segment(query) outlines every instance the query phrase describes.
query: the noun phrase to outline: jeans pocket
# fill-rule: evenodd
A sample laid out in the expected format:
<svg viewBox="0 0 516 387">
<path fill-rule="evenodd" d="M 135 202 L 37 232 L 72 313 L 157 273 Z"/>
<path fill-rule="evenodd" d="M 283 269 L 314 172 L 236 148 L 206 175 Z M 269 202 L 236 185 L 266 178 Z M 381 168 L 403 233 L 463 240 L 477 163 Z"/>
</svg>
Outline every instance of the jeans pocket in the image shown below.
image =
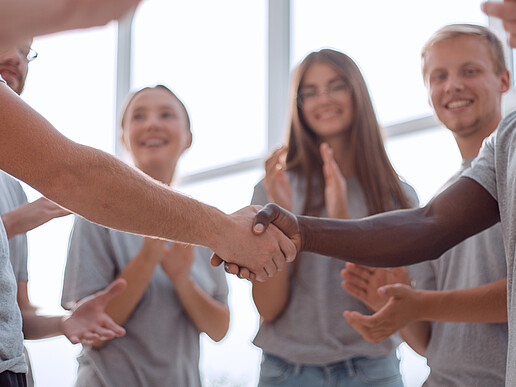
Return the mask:
<svg viewBox="0 0 516 387">
<path fill-rule="evenodd" d="M 364 358 L 357 360 L 354 364 L 357 377 L 364 383 L 368 385 L 383 386 L 403 386 L 402 378 L 400 373 L 399 364 L 399 360 L 394 351 L 391 355 L 380 358 Z"/>
<path fill-rule="evenodd" d="M 286 380 L 290 375 L 292 373 L 293 367 L 291 364 L 280 358 L 269 354 L 264 354 L 260 372 L 260 382 L 269 383 L 280 383 Z"/>
</svg>

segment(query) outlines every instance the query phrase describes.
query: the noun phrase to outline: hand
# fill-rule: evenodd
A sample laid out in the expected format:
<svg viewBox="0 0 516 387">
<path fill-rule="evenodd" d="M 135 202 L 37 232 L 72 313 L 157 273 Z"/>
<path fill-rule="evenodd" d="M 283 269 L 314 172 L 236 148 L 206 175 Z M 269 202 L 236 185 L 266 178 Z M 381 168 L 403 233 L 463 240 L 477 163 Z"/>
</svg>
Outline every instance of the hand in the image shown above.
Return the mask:
<svg viewBox="0 0 516 387">
<path fill-rule="evenodd" d="M 290 183 L 287 175 L 285 171 L 285 159 L 287 151 L 287 146 L 282 146 L 274 151 L 267 159 L 265 165 L 265 169 L 266 173 L 264 183 L 265 181 L 265 187 L 270 201 L 275 203 L 291 212 L 292 206 L 292 196 Z"/>
<path fill-rule="evenodd" d="M 264 282 L 268 277 L 272 277 L 278 270 L 282 270 L 286 267 L 286 263 L 294 260 L 296 255 L 296 246 L 277 228 L 273 225 L 266 230 L 261 226 L 257 227 L 259 232 L 252 233 L 253 227 L 253 221 L 258 210 L 259 206 L 248 206 L 234 213 L 230 217 L 233 230 L 228 230 L 225 234 L 228 238 L 218 240 L 218 246 L 214 247 L 215 254 L 211 260 L 212 265 L 219 266 L 223 261 L 237 265 L 233 267 L 246 268 L 250 272 L 249 276 L 254 275 L 256 280 Z"/>
<path fill-rule="evenodd" d="M 163 253 L 163 257 L 161 261 L 161 265 L 163 269 L 173 283 L 179 283 L 189 278 L 191 267 L 194 260 L 194 246 L 177 242 L 173 242 L 170 246 L 164 245 Z"/>
<path fill-rule="evenodd" d="M 350 325 L 366 340 L 373 343 L 379 343 L 406 326 L 408 324 L 418 320 L 419 313 L 418 308 L 420 303 L 419 298 L 419 293 L 409 286 L 401 284 L 384 286 L 380 290 L 385 296 L 389 298 L 387 303 L 377 312 L 371 316 L 367 316 L 354 311 L 345 311 L 343 314 Z"/>
<path fill-rule="evenodd" d="M 364 266 L 348 262 L 345 269 L 341 271 L 341 277 L 343 278 L 342 287 L 350 294 L 361 301 L 373 311 L 377 311 L 387 303 L 388 297 L 380 291 L 379 293 L 379 288 L 385 285 L 400 283 L 406 284 L 410 286 L 410 277 L 406 268 L 402 267 L 392 268 L 376 268 Z"/>
<path fill-rule="evenodd" d="M 321 155 L 323 162 L 323 172 L 325 180 L 325 202 L 329 218 L 344 219 L 349 219 L 351 218 L 348 212 L 347 193 L 347 187 L 345 178 L 342 175 L 333 155 L 333 151 L 327 143 L 321 143 L 320 148 Z"/>
<path fill-rule="evenodd" d="M 110 284 L 107 288 L 81 300 L 75 305 L 70 314 L 64 317 L 61 323 L 63 332 L 73 345 L 80 342 L 88 344 L 101 340 L 107 340 L 125 335 L 125 329 L 116 324 L 104 311 L 105 307 L 111 299 L 123 292 L 127 285 L 126 281 L 122 279 L 117 279 Z"/>
<path fill-rule="evenodd" d="M 511 47 L 516 48 L 516 2 L 513 0 L 506 0 L 502 2 L 494 1 L 488 1 L 481 4 L 481 8 L 484 13 L 489 16 L 494 17 L 501 19 L 504 28 L 508 34 L 508 42 Z"/>
<path fill-rule="evenodd" d="M 72 213 L 44 197 L 41 197 L 33 202 L 24 204 L 9 212 L 2 215 L 2 219 L 6 228 L 9 239 L 19 234 L 23 234 L 55 218 L 62 217 Z"/>
<path fill-rule="evenodd" d="M 141 249 L 140 248 L 140 253 L 157 264 L 162 261 L 166 247 L 165 245 L 165 241 L 161 239 L 150 237 L 144 237 Z"/>
</svg>

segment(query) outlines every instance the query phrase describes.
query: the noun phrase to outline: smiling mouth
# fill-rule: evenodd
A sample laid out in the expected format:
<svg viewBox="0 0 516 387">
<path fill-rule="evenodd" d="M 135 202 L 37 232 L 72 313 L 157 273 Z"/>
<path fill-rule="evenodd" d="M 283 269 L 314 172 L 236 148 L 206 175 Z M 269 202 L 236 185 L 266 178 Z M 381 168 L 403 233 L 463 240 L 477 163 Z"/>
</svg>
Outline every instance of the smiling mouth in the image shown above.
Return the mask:
<svg viewBox="0 0 516 387">
<path fill-rule="evenodd" d="M 147 147 L 157 147 L 162 146 L 166 144 L 166 141 L 162 139 L 152 139 L 145 141 L 141 142 L 141 145 Z"/>
<path fill-rule="evenodd" d="M 451 110 L 456 109 L 458 109 L 463 107 L 470 106 L 472 103 L 473 105 L 473 100 L 465 99 L 463 100 L 459 100 L 450 102 L 444 106 L 446 107 L 446 108 Z"/>
</svg>

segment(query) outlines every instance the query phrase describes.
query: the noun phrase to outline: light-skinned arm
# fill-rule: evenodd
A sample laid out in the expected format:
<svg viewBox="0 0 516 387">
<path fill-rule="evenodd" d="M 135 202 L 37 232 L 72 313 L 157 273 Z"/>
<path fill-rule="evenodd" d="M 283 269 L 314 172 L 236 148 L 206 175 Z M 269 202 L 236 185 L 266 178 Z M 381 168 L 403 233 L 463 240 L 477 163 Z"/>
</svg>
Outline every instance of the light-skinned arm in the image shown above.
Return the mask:
<svg viewBox="0 0 516 387">
<path fill-rule="evenodd" d="M 178 295 L 180 301 L 186 313 L 192 322 L 200 332 L 205 332 L 213 341 L 219 341 L 223 339 L 226 334 L 229 327 L 229 308 L 225 305 L 207 294 L 197 285 L 190 275 L 190 271 L 194 258 L 194 246 L 175 243 L 170 246 L 165 248 L 161 266 L 172 282 Z"/>
<path fill-rule="evenodd" d="M 467 289 L 444 291 L 435 291 L 415 290 L 408 285 L 398 284 L 384 286 L 378 290 L 389 298 L 388 302 L 372 316 L 366 316 L 356 312 L 345 311 L 344 315 L 350 324 L 367 340 L 375 343 L 380 342 L 401 329 L 402 337 L 419 353 L 424 355 L 429 337 L 430 327 L 424 328 L 427 321 L 486 323 L 501 323 L 507 321 L 506 288 L 506 278 L 485 285 Z"/>
<path fill-rule="evenodd" d="M 140 0 L 1 0 L 2 12 L 0 16 L 0 43 L 4 44 L 9 42 L 18 41 L 36 36 L 73 29 L 104 25 L 112 20 L 118 19 L 137 6 Z"/>
<path fill-rule="evenodd" d="M 74 344 L 81 342 L 88 343 L 94 340 L 108 340 L 114 337 L 125 335 L 125 330 L 116 324 L 104 311 L 106 304 L 125 288 L 125 281 L 118 280 L 109 285 L 106 289 L 97 293 L 78 302 L 70 312 L 58 315 L 50 315 L 45 313 L 31 303 L 28 296 L 27 281 L 18 281 L 17 301 L 22 315 L 24 335 L 26 339 L 32 340 L 64 335 Z"/>
<path fill-rule="evenodd" d="M 265 235 L 255 236 L 251 231 L 256 208 L 248 207 L 231 215 L 227 215 L 217 209 L 175 192 L 171 188 L 159 183 L 101 151 L 77 144 L 63 136 L 5 85 L 0 82 L 0 137 L 0 168 L 29 184 L 51 200 L 96 223 L 124 231 L 207 246 L 228 261 L 247 267 L 256 274 L 258 280 L 264 280 L 286 266 L 286 260 L 293 260 L 296 253 L 294 245 L 278 230 L 272 227 Z M 242 256 L 242 250 L 249 253 Z"/>
<path fill-rule="evenodd" d="M 32 202 L 24 204 L 11 211 L 6 213 L 1 216 L 5 228 L 7 233 L 8 239 L 10 239 L 17 235 L 26 233 L 31 230 L 55 218 L 62 217 L 70 214 L 70 212 L 54 203 L 44 197 L 42 197 Z"/>
<path fill-rule="evenodd" d="M 504 0 L 503 2 L 495 1 L 488 1 L 481 4 L 481 8 L 484 13 L 489 16 L 499 18 L 502 22 L 503 27 L 507 31 L 508 35 L 508 42 L 511 47 L 516 48 L 516 2 L 513 0 Z"/>
</svg>

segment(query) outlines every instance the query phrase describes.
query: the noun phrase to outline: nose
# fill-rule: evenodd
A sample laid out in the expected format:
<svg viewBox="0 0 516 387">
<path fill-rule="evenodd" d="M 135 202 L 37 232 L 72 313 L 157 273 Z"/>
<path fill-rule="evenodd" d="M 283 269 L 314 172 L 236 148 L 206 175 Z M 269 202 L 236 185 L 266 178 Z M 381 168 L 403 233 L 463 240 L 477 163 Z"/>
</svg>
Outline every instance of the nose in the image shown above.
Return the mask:
<svg viewBox="0 0 516 387">
<path fill-rule="evenodd" d="M 153 116 L 149 116 L 146 123 L 147 130 L 150 131 L 159 130 L 159 129 L 161 125 L 160 120 L 156 117 L 152 115 Z"/>
<path fill-rule="evenodd" d="M 8 63 L 17 65 L 21 63 L 23 59 L 23 57 L 21 53 L 17 48 L 14 47 L 12 48 L 2 52 L 0 52 L 0 60 L 5 63 Z"/>
<path fill-rule="evenodd" d="M 453 92 L 460 91 L 464 89 L 464 85 L 460 76 L 456 74 L 450 74 L 447 79 L 446 82 L 445 88 L 446 92 Z"/>
</svg>

